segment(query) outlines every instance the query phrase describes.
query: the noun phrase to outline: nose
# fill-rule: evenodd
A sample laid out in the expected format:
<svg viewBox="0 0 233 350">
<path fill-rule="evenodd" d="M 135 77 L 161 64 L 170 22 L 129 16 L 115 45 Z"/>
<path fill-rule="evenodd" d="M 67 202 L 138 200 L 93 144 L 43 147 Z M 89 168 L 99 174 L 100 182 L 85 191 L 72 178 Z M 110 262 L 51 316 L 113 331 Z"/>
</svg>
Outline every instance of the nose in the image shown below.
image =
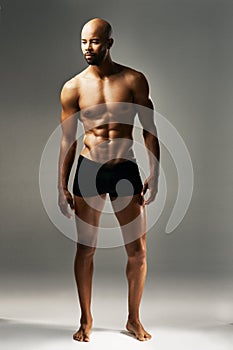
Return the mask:
<svg viewBox="0 0 233 350">
<path fill-rule="evenodd" d="M 87 41 L 86 47 L 86 51 L 92 51 L 92 43 L 90 42 L 88 43 Z"/>
</svg>

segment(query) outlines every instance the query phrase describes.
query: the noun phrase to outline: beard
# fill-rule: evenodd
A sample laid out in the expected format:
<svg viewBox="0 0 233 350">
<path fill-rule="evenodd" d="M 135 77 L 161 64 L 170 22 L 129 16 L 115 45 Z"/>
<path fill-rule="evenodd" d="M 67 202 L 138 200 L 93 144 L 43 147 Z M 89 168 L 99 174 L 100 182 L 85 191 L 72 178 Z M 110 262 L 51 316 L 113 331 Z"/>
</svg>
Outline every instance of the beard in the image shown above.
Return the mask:
<svg viewBox="0 0 233 350">
<path fill-rule="evenodd" d="M 103 52 L 98 54 L 94 54 L 93 56 L 86 58 L 88 57 L 84 56 L 86 61 L 88 64 L 89 65 L 99 66 L 104 60 L 106 53 L 107 52 Z"/>
<path fill-rule="evenodd" d="M 85 55 L 85 58 L 86 62 L 90 65 L 97 65 L 98 67 L 99 63 L 98 60 L 96 56 L 88 57 L 88 59 Z"/>
</svg>

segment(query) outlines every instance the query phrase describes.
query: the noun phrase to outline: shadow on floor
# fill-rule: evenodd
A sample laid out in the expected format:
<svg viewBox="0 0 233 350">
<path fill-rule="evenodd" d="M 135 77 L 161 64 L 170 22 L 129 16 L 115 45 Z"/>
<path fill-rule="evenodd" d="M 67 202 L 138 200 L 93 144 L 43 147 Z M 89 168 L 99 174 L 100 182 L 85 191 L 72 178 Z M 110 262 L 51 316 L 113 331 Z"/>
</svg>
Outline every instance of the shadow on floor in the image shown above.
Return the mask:
<svg viewBox="0 0 233 350">
<path fill-rule="evenodd" d="M 49 338 L 58 340 L 66 338 L 71 339 L 73 334 L 77 329 L 73 326 L 65 326 L 50 324 L 35 323 L 31 323 L 23 321 L 11 319 L 0 319 L 0 337 L 1 341 L 6 341 L 14 338 L 19 341 L 21 340 L 31 342 L 32 340 L 36 343 L 37 339 L 41 342 L 44 339 L 48 340 Z M 107 332 L 111 333 L 122 334 L 135 338 L 132 334 L 126 331 L 127 330 L 99 327 L 93 327 L 92 332 Z"/>
</svg>

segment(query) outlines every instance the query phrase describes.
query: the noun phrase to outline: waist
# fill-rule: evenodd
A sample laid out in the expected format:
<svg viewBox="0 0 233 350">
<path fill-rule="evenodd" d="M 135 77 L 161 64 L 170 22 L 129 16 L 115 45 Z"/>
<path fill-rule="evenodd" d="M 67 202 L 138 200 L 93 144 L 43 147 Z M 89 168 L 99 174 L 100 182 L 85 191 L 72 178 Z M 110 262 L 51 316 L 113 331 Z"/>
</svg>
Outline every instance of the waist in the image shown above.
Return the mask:
<svg viewBox="0 0 233 350">
<path fill-rule="evenodd" d="M 101 167 L 107 169 L 113 169 L 121 167 L 136 165 L 136 158 L 133 157 L 129 159 L 121 158 L 119 158 L 111 159 L 105 162 L 98 162 L 91 159 L 87 157 L 80 154 L 78 160 L 78 164 L 79 164 L 83 161 L 97 167 Z"/>
</svg>

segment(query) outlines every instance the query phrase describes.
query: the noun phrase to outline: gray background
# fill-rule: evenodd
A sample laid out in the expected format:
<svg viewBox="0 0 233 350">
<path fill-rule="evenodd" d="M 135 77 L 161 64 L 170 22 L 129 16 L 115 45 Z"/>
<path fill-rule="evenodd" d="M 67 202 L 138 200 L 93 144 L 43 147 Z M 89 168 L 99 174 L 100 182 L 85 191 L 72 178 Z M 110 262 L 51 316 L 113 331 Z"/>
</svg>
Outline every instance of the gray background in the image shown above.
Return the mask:
<svg viewBox="0 0 233 350">
<path fill-rule="evenodd" d="M 210 281 L 211 293 L 217 285 L 222 292 L 217 296 L 226 300 L 232 290 L 231 277 L 233 271 L 232 198 L 233 187 L 232 182 L 233 169 L 232 158 L 232 103 L 233 20 L 233 3 L 229 0 L 178 0 L 112 1 L 101 0 L 97 2 L 80 0 L 2 1 L 0 19 L 1 63 L 0 67 L 1 87 L 0 101 L 1 119 L 1 228 L 0 263 L 2 300 L 7 299 L 2 317 L 9 318 L 19 316 L 24 311 L 15 303 L 14 311 L 9 306 L 16 295 L 23 297 L 27 293 L 33 298 L 41 292 L 54 291 L 58 299 L 62 289 L 75 289 L 73 278 L 73 259 L 75 251 L 75 244 L 59 232 L 50 221 L 42 204 L 39 187 L 39 164 L 43 149 L 50 135 L 59 123 L 60 111 L 59 95 L 62 84 L 86 66 L 80 51 L 79 36 L 82 25 L 92 17 L 103 17 L 112 24 L 115 42 L 112 51 L 113 60 L 142 71 L 149 79 L 151 94 L 156 110 L 174 125 L 184 140 L 191 156 L 194 170 L 194 189 L 191 204 L 182 222 L 171 235 L 165 235 L 165 227 L 175 201 L 177 188 L 177 175 L 175 166 L 166 149 L 162 146 L 161 163 L 165 171 L 168 187 L 168 194 L 165 208 L 159 220 L 148 235 L 148 276 L 145 294 L 153 296 L 155 282 L 168 280 L 171 292 L 179 285 L 179 281 L 197 282 L 199 287 Z M 117 283 L 125 287 L 124 271 L 126 260 L 124 247 L 108 249 L 99 249 L 96 254 L 95 265 L 95 281 L 103 281 L 101 293 Z M 38 300 L 36 317 L 40 315 L 40 304 Z M 161 283 L 163 290 L 168 297 L 166 285 Z M 71 291 L 73 307 L 75 307 L 75 296 Z M 221 310 L 221 318 L 227 317 Z"/>
</svg>

